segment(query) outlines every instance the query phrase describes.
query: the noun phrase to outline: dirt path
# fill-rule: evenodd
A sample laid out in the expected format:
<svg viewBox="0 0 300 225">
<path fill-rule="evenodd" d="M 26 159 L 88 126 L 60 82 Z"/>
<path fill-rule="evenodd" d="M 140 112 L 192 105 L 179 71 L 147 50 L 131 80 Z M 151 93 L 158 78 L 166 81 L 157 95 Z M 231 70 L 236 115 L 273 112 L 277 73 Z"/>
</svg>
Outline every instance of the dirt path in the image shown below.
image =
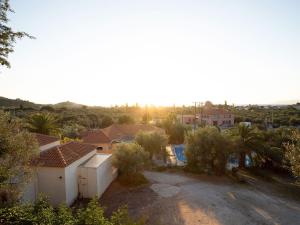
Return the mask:
<svg viewBox="0 0 300 225">
<path fill-rule="evenodd" d="M 218 178 L 204 179 L 192 178 L 181 174 L 177 174 L 161 172 L 145 172 L 145 176 L 152 182 L 149 186 L 137 190 L 133 190 L 126 193 L 120 190 L 119 194 L 109 190 L 107 194 L 104 195 L 103 202 L 112 203 L 117 195 L 123 199 L 121 202 L 129 205 L 130 213 L 136 216 L 144 216 L 147 220 L 147 224 L 156 225 L 194 225 L 198 224 L 221 225 L 241 225 L 286 224 L 300 224 L 300 203 L 278 197 L 274 195 L 264 193 L 256 189 L 243 185 L 238 185 L 218 180 Z"/>
</svg>

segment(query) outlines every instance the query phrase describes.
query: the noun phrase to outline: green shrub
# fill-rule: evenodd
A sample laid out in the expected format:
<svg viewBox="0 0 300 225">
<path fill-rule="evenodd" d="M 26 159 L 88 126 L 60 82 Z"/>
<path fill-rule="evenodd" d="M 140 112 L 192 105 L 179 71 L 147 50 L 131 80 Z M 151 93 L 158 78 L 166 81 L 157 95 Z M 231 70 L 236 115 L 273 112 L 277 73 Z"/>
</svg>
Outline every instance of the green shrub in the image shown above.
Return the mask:
<svg viewBox="0 0 300 225">
<path fill-rule="evenodd" d="M 107 218 L 104 217 L 104 210 L 99 205 L 97 198 L 95 197 L 89 202 L 87 207 L 86 209 L 82 209 L 77 212 L 78 222 L 81 225 L 112 225 Z"/>
<path fill-rule="evenodd" d="M 129 175 L 138 173 L 142 171 L 145 167 L 148 162 L 149 156 L 150 155 L 146 152 L 144 150 L 141 146 L 135 143 L 123 143 L 117 145 L 113 153 L 113 158 L 112 162 L 115 167 L 118 168 L 120 174 L 128 176 Z"/>
</svg>

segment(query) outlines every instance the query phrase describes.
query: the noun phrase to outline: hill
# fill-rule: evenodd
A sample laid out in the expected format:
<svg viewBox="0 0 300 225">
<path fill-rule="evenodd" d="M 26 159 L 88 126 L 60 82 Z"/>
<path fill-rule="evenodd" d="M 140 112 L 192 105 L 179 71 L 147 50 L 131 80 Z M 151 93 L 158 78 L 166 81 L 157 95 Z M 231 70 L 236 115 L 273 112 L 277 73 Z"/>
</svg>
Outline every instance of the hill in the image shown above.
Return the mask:
<svg viewBox="0 0 300 225">
<path fill-rule="evenodd" d="M 37 104 L 26 100 L 18 99 L 20 98 L 15 99 L 11 99 L 3 97 L 0 96 L 0 108 L 31 108 L 38 109 L 42 106 L 41 104 Z"/>
<path fill-rule="evenodd" d="M 81 108 L 85 106 L 85 105 L 74 103 L 75 102 L 65 101 L 67 102 L 62 102 L 52 105 L 52 107 L 57 108 Z"/>
</svg>

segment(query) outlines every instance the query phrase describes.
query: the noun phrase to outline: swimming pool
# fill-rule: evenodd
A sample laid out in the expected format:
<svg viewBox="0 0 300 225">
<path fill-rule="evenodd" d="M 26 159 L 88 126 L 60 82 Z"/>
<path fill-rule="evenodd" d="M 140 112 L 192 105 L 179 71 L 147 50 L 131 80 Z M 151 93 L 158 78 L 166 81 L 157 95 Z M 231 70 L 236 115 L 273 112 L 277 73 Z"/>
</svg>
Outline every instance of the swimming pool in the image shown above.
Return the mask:
<svg viewBox="0 0 300 225">
<path fill-rule="evenodd" d="M 185 146 L 183 145 L 174 145 L 174 153 L 176 157 L 177 160 L 184 162 L 186 162 L 186 158 L 184 152 Z"/>
</svg>

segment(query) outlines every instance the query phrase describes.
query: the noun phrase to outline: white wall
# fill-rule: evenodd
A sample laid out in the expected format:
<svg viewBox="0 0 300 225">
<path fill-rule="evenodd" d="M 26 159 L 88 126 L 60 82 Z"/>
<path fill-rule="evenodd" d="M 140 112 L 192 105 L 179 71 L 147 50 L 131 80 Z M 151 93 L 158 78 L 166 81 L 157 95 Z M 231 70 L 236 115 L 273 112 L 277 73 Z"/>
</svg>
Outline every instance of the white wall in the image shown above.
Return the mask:
<svg viewBox="0 0 300 225">
<path fill-rule="evenodd" d="M 105 160 L 105 161 L 101 163 L 99 167 L 85 167 L 83 166 L 78 169 L 79 171 L 79 175 L 86 179 L 84 179 L 84 181 L 85 185 L 81 186 L 82 197 L 86 198 L 101 197 L 101 196 L 116 177 L 117 175 L 117 169 L 113 168 L 111 163 L 112 159 L 111 155 L 110 157 Z"/>
<path fill-rule="evenodd" d="M 105 191 L 109 186 L 114 179 L 116 178 L 117 174 L 117 169 L 115 169 L 112 165 L 112 158 L 111 156 L 103 162 L 97 169 L 97 194 L 99 198 Z"/>
<path fill-rule="evenodd" d="M 22 196 L 21 198 L 22 202 L 28 203 L 32 203 L 36 201 L 36 199 L 38 192 L 37 179 L 37 175 L 35 172 L 32 176 L 31 180 L 26 184 L 23 190 Z"/>
<path fill-rule="evenodd" d="M 40 146 L 40 148 L 39 148 L 41 152 L 45 150 L 49 149 L 56 146 L 60 145 L 60 141 L 58 139 L 58 141 L 50 143 L 46 145 Z"/>
<path fill-rule="evenodd" d="M 66 201 L 65 177 L 65 168 L 45 167 L 39 167 L 37 169 L 38 191 L 40 193 L 44 193 L 48 196 L 50 201 L 52 205 L 57 206 L 61 203 Z"/>
<path fill-rule="evenodd" d="M 95 150 L 86 155 L 78 160 L 69 165 L 69 166 L 65 168 L 66 186 L 66 190 L 65 188 L 66 194 L 66 203 L 69 205 L 71 205 L 76 199 L 78 195 L 78 166 L 90 158 L 95 154 L 96 154 L 96 148 Z"/>
</svg>

